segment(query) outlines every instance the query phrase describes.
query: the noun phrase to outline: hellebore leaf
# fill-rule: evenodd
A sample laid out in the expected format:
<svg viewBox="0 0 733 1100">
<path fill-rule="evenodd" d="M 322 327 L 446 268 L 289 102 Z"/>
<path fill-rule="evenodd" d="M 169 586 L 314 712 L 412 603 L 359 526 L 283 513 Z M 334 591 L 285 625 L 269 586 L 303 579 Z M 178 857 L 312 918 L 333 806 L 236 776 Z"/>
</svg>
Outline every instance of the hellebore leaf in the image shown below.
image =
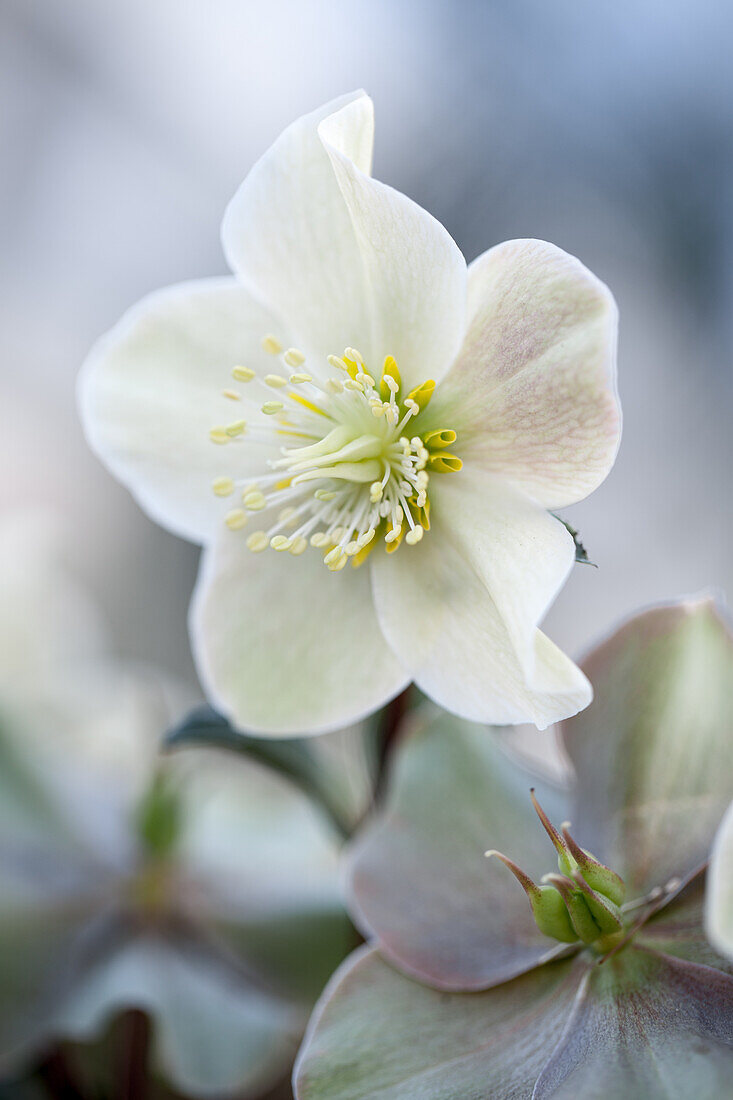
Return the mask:
<svg viewBox="0 0 733 1100">
<path fill-rule="evenodd" d="M 348 811 L 339 795 L 338 784 L 333 782 L 323 761 L 309 739 L 292 738 L 276 739 L 253 736 L 233 728 L 227 719 L 205 704 L 195 708 L 165 736 L 165 748 L 196 746 L 220 748 L 247 756 L 287 777 L 321 805 L 340 834 L 347 837 L 350 832 Z"/>
<path fill-rule="evenodd" d="M 314 1014 L 294 1072 L 294 1086 L 298 1100 L 486 1100 L 526 1100 L 539 1073 L 559 1039 L 584 970 L 577 960 L 560 960 L 484 993 L 454 994 L 437 991 L 405 977 L 383 961 L 374 949 L 364 948 L 354 953 L 334 976 Z"/>
<path fill-rule="evenodd" d="M 354 931 L 344 911 L 339 883 L 339 852 L 324 818 L 312 801 L 272 771 L 244 762 L 234 768 L 228 755 L 210 750 L 192 749 L 173 758 L 169 763 L 178 765 L 183 828 L 175 859 L 182 878 L 196 883 L 201 895 L 199 913 L 209 932 L 256 971 L 267 975 L 269 988 L 311 1007 L 328 977 L 354 945 Z"/>
<path fill-rule="evenodd" d="M 215 955 L 199 939 L 184 935 L 176 939 L 149 933 L 126 939 L 87 970 L 59 1014 L 57 1025 L 63 1037 L 83 1040 L 93 1038 L 116 1013 L 134 1007 L 148 1012 L 153 1020 L 155 1059 L 171 1082 L 184 1093 L 194 1095 L 256 1093 L 276 1082 L 294 1054 L 303 1021 L 292 1005 L 255 984 L 250 975 L 241 975 L 232 959 Z"/>
<path fill-rule="evenodd" d="M 585 848 L 617 870 L 626 881 L 628 898 L 641 894 L 673 877 L 684 878 L 707 858 L 712 836 L 733 793 L 730 747 L 733 740 L 733 637 L 711 600 L 698 600 L 655 608 L 633 618 L 587 658 L 582 667 L 594 686 L 595 698 L 591 708 L 562 724 L 562 737 L 578 777 L 573 832 Z"/>
<path fill-rule="evenodd" d="M 535 779 L 506 753 L 493 731 L 427 707 L 415 719 L 396 751 L 385 807 L 363 833 L 353 851 L 351 864 L 352 912 L 363 933 L 376 936 L 382 953 L 406 972 L 443 989 L 482 989 L 513 977 L 564 950 L 537 930 L 524 891 L 498 861 L 483 858 L 488 846 L 510 851 L 514 860 L 533 877 L 538 877 L 553 864 L 553 848 L 539 826 L 528 793 Z M 553 787 L 537 785 L 542 800 L 558 819 L 563 816 L 562 799 Z"/>
<path fill-rule="evenodd" d="M 713 969 L 644 950 L 634 946 L 592 967 L 584 977 L 560 1043 L 540 1075 L 532 1094 L 533 1100 L 573 1100 L 577 1097 L 600 1100 L 616 1096 L 629 1100 L 684 1100 L 694 1095 L 699 1100 L 714 1100 L 727 1094 L 733 1074 L 733 978 Z"/>
</svg>

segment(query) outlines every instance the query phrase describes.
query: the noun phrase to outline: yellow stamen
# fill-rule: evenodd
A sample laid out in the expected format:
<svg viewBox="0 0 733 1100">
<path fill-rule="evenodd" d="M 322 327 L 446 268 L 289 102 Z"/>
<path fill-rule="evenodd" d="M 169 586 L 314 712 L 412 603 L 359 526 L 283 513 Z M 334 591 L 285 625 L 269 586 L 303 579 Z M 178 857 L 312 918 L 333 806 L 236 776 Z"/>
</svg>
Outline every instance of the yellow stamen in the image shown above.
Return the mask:
<svg viewBox="0 0 733 1100">
<path fill-rule="evenodd" d="M 240 382 L 248 382 L 256 377 L 256 372 L 250 368 L 242 366 L 235 366 L 232 370 L 231 374 L 234 379 Z"/>
<path fill-rule="evenodd" d="M 234 481 L 229 477 L 223 476 L 215 479 L 212 483 L 212 488 L 215 494 L 222 497 L 230 495 L 234 492 Z"/>
<path fill-rule="evenodd" d="M 282 346 L 275 336 L 271 334 L 268 334 L 262 338 L 261 345 L 263 349 L 269 354 L 276 355 L 282 351 Z"/>
<path fill-rule="evenodd" d="M 235 531 L 243 528 L 247 522 L 247 515 L 243 509 L 233 509 L 226 514 L 225 519 L 225 523 L 230 529 Z"/>
</svg>

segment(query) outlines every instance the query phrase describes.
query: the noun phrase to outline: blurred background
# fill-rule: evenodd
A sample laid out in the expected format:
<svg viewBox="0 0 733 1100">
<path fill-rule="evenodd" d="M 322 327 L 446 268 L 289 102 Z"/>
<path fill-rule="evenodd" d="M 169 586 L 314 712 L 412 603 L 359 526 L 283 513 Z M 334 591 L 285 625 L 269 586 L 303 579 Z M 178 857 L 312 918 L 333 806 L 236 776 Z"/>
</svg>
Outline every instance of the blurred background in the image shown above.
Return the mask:
<svg viewBox="0 0 733 1100">
<path fill-rule="evenodd" d="M 710 586 L 726 591 L 733 581 L 730 508 L 733 318 L 733 12 L 728 4 L 687 0 L 622 0 L 586 5 L 564 0 L 411 0 L 269 1 L 229 0 L 4 0 L 0 9 L 0 130 L 3 152 L 0 185 L 0 454 L 4 472 L 0 504 L 48 505 L 63 518 L 74 565 L 105 611 L 121 652 L 192 679 L 185 620 L 198 551 L 153 526 L 86 450 L 75 411 L 74 378 L 88 347 L 130 304 L 157 286 L 225 271 L 217 232 L 224 205 L 253 162 L 293 118 L 343 92 L 363 85 L 375 100 L 377 117 L 375 174 L 421 203 L 448 227 L 469 260 L 497 241 L 521 235 L 545 238 L 576 254 L 614 290 L 621 312 L 620 379 L 626 427 L 618 464 L 602 489 L 568 513 L 601 571 L 578 567 L 547 621 L 548 632 L 574 655 L 637 606 Z"/>
</svg>

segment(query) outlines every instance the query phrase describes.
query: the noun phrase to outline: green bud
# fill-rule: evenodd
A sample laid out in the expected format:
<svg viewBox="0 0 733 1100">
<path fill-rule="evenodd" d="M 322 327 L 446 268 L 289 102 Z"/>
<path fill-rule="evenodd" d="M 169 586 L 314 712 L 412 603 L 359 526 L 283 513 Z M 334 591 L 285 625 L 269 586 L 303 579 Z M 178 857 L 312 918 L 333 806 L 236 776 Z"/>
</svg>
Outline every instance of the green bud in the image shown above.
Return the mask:
<svg viewBox="0 0 733 1100">
<path fill-rule="evenodd" d="M 572 876 L 573 880 L 582 893 L 587 906 L 602 934 L 610 934 L 620 931 L 623 927 L 623 922 L 621 912 L 617 905 L 601 894 L 591 889 L 584 877 L 576 870 Z"/>
<path fill-rule="evenodd" d="M 571 922 L 567 908 L 563 899 L 556 889 L 550 885 L 537 886 L 535 895 L 529 895 L 529 900 L 537 927 L 543 934 L 565 943 L 575 943 L 579 938 Z"/>
<path fill-rule="evenodd" d="M 596 859 L 591 853 L 581 848 L 569 833 L 570 823 L 566 822 L 561 825 L 563 838 L 585 882 L 594 890 L 602 894 L 617 906 L 622 904 L 626 893 L 624 881 L 620 876 Z"/>
<path fill-rule="evenodd" d="M 181 828 L 181 809 L 178 795 L 171 785 L 162 775 L 158 774 L 144 796 L 138 807 L 137 816 L 138 833 L 146 849 L 151 855 L 163 856 L 169 853 L 178 839 Z"/>
<path fill-rule="evenodd" d="M 549 883 L 554 887 L 565 904 L 571 924 L 577 935 L 584 943 L 591 944 L 601 936 L 601 929 L 594 919 L 582 893 L 576 889 L 573 880 L 561 875 L 553 873 L 543 876 L 543 882 Z"/>
</svg>

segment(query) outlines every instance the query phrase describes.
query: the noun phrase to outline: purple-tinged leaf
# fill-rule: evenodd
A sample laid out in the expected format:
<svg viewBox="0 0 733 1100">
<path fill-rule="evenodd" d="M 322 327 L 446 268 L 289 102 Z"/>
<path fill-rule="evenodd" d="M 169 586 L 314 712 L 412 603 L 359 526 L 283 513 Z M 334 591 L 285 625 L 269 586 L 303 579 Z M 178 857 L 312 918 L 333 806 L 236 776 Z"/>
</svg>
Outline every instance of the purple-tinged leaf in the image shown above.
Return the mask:
<svg viewBox="0 0 733 1100">
<path fill-rule="evenodd" d="M 372 949 L 364 948 L 354 953 L 334 976 L 314 1014 L 295 1069 L 294 1084 L 297 1100 L 497 1100 L 527 1100 L 540 1070 L 558 1042 L 584 971 L 584 964 L 578 959 L 561 960 L 526 974 L 498 988 L 481 993 L 453 994 L 433 990 L 399 974 Z"/>
<path fill-rule="evenodd" d="M 554 849 L 538 824 L 528 790 L 536 782 L 542 803 L 557 821 L 566 812 L 557 791 L 542 784 L 506 753 L 493 731 L 426 708 L 398 748 L 386 803 L 353 851 L 351 865 L 354 916 L 366 935 L 376 936 L 381 952 L 404 971 L 443 989 L 476 990 L 506 981 L 566 949 L 539 933 L 522 887 L 499 861 L 484 859 L 486 848 L 503 850 L 535 880 L 555 865 Z"/>
<path fill-rule="evenodd" d="M 733 638 L 711 600 L 698 600 L 656 608 L 633 618 L 587 658 L 582 667 L 594 686 L 595 698 L 590 708 L 562 724 L 563 740 L 578 776 L 573 834 L 581 845 L 624 876 L 629 899 L 675 877 L 684 878 L 707 858 L 714 832 L 733 793 L 733 769 L 729 766 L 733 733 Z"/>
<path fill-rule="evenodd" d="M 586 973 L 560 1043 L 537 1080 L 532 1096 L 533 1100 L 606 1100 L 610 1097 L 638 1100 L 716 1100 L 729 1095 L 733 1072 L 733 978 L 716 970 L 631 946 Z"/>
</svg>

